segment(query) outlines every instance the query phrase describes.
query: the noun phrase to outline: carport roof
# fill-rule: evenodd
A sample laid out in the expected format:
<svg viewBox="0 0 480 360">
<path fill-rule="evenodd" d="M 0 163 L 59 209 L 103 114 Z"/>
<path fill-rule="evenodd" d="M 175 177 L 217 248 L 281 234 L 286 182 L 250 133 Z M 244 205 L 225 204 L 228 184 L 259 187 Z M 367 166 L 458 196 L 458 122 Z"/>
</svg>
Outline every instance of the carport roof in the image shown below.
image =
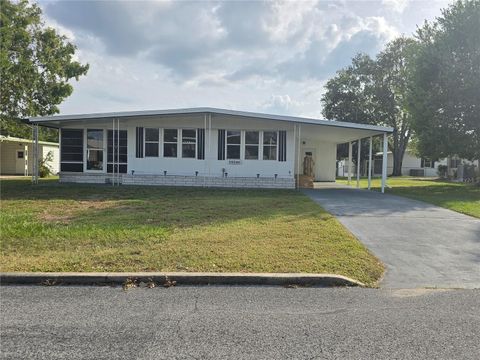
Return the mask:
<svg viewBox="0 0 480 360">
<path fill-rule="evenodd" d="M 216 114 L 243 117 L 254 118 L 303 124 L 318 125 L 352 129 L 367 130 L 390 133 L 393 132 L 393 128 L 380 126 L 338 121 L 317 119 L 300 117 L 270 114 L 242 111 L 224 109 L 207 107 L 199 107 L 197 108 L 169 109 L 161 110 L 126 111 L 122 112 L 92 113 L 69 115 L 58 115 L 42 117 L 32 117 L 28 119 L 31 123 L 50 126 L 59 127 L 61 122 L 93 120 L 112 118 L 121 118 L 144 117 L 168 115 L 210 114 Z"/>
</svg>

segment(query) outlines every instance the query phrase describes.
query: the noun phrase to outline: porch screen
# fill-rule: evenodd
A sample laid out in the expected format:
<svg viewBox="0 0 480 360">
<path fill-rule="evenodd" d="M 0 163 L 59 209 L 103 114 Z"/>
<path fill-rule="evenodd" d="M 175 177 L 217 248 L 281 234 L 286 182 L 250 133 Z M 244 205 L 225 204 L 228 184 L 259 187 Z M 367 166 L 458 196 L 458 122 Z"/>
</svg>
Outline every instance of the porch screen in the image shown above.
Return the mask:
<svg viewBox="0 0 480 360">
<path fill-rule="evenodd" d="M 66 172 L 83 172 L 83 129 L 61 129 L 61 151 L 60 170 Z"/>
<path fill-rule="evenodd" d="M 200 128 L 198 129 L 197 130 L 197 159 L 204 160 L 205 158 L 205 129 L 201 128 Z"/>
<path fill-rule="evenodd" d="M 218 160 L 225 160 L 225 140 L 226 131 L 224 130 L 218 130 Z"/>
<path fill-rule="evenodd" d="M 127 173 L 127 130 L 120 130 L 117 137 L 117 131 L 108 130 L 107 137 L 107 172 L 112 174 L 113 170 L 113 160 L 115 160 L 115 172 L 122 173 Z M 113 137 L 115 134 L 115 147 L 113 147 Z"/>
<path fill-rule="evenodd" d="M 143 127 L 137 127 L 136 130 L 136 158 L 143 158 L 144 156 L 144 134 Z"/>
<path fill-rule="evenodd" d="M 286 160 L 287 151 L 286 146 L 286 131 L 279 131 L 279 161 L 281 162 L 285 162 Z"/>
</svg>

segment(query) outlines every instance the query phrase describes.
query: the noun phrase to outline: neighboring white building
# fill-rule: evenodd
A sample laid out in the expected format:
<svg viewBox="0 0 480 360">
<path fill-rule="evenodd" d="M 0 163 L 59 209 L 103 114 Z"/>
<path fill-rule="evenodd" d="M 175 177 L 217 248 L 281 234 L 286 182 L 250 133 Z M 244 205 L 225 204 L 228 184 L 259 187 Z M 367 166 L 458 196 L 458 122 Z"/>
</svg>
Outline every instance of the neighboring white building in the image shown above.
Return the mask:
<svg viewBox="0 0 480 360">
<path fill-rule="evenodd" d="M 32 175 L 33 163 L 33 141 L 28 139 L 19 138 L 0 135 L 0 175 L 23 175 L 25 176 Z M 39 141 L 39 153 L 42 158 L 45 158 L 50 151 L 54 159 L 46 164 L 51 168 L 53 174 L 57 174 L 59 171 L 59 160 L 60 156 L 58 143 L 51 142 Z"/>
<path fill-rule="evenodd" d="M 433 177 L 438 176 L 438 165 L 447 165 L 451 176 L 455 175 L 460 165 L 465 164 L 479 166 L 478 161 L 470 161 L 465 159 L 461 159 L 455 156 L 447 158 L 441 159 L 438 161 L 432 161 L 429 159 L 417 157 L 412 151 L 407 150 L 404 155 L 402 165 L 402 175 L 410 176 Z M 383 152 L 378 152 L 375 155 L 373 170 L 374 168 L 374 175 L 381 175 Z M 391 175 L 393 171 L 393 155 L 391 151 L 387 151 L 387 171 L 388 175 Z"/>
<path fill-rule="evenodd" d="M 393 130 L 385 127 L 359 124 L 209 108 L 187 109 L 50 116 L 29 119 L 32 124 L 43 125 L 59 128 L 61 149 L 60 182 L 78 182 L 165 185 L 249 187 L 295 188 L 295 176 L 302 173 L 302 162 L 306 153 L 311 153 L 315 162 L 315 181 L 336 181 L 336 154 L 337 144 L 375 136 L 385 136 Z"/>
</svg>

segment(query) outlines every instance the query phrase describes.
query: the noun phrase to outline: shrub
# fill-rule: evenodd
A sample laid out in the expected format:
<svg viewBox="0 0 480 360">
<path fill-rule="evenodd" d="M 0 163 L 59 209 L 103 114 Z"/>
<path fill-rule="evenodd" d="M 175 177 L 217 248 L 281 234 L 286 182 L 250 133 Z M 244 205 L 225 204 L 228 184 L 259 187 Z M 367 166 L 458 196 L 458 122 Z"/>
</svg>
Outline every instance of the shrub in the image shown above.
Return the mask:
<svg viewBox="0 0 480 360">
<path fill-rule="evenodd" d="M 52 161 L 53 161 L 53 155 L 52 151 L 50 151 L 40 160 L 39 165 L 39 176 L 42 178 L 46 177 L 52 174 L 52 170 L 49 165 L 48 163 Z"/>
<path fill-rule="evenodd" d="M 437 169 L 437 174 L 442 178 L 446 178 L 447 176 L 448 166 L 446 165 L 439 165 Z"/>
</svg>

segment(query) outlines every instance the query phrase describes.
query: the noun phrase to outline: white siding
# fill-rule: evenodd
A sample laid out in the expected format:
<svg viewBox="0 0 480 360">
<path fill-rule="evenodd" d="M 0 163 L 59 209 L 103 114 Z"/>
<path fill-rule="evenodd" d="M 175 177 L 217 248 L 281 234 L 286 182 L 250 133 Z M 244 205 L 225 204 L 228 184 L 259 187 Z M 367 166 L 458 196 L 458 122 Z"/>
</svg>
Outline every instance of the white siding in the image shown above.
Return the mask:
<svg viewBox="0 0 480 360">
<path fill-rule="evenodd" d="M 224 118 L 219 115 L 212 117 L 211 133 L 207 129 L 205 136 L 205 160 L 182 158 L 180 152 L 178 158 L 163 158 L 161 149 L 159 157 L 152 157 L 136 158 L 136 127 L 171 129 L 196 129 L 205 127 L 204 115 L 188 116 L 189 117 L 175 116 L 159 119 L 154 117 L 124 120 L 120 121 L 120 129 L 128 131 L 128 164 L 127 171 L 129 175 L 133 171 L 138 175 L 158 174 L 163 175 L 166 170 L 168 175 L 195 176 L 195 172 L 199 171 L 199 176 L 210 176 L 214 177 L 223 176 L 222 168 L 227 172 L 229 177 L 256 177 L 258 173 L 262 177 L 274 177 L 276 173 L 278 178 L 293 178 L 294 150 L 293 125 L 288 123 L 255 119 L 242 119 Z M 272 131 L 287 130 L 287 161 L 283 162 L 276 160 L 244 160 L 244 141 L 242 137 L 241 156 L 240 164 L 236 165 L 229 164 L 229 160 L 217 160 L 218 129 L 233 130 L 245 130 Z M 100 121 L 90 125 L 70 125 L 64 128 L 86 129 L 91 128 L 108 130 L 112 128 L 112 123 L 107 121 Z M 160 150 L 164 140 L 160 139 Z"/>
<path fill-rule="evenodd" d="M 12 141 L 1 141 L 0 146 L 1 168 L 0 173 L 6 175 L 24 175 L 25 160 L 28 164 L 28 175 L 32 175 L 33 163 L 33 146 L 30 142 Z M 59 147 L 55 145 L 39 144 L 39 152 L 41 157 L 44 158 L 50 150 L 53 154 L 53 160 L 48 164 L 52 170 L 53 175 L 59 173 Z M 17 159 L 17 151 L 24 151 L 25 159 Z"/>
</svg>

